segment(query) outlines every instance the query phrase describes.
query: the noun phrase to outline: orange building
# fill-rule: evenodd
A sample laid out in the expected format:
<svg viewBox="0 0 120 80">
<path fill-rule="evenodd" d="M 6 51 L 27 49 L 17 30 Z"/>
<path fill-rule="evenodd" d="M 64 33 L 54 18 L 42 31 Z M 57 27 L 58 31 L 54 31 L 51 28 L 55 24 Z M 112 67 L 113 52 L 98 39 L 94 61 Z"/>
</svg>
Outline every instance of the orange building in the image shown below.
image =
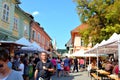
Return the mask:
<svg viewBox="0 0 120 80">
<path fill-rule="evenodd" d="M 41 27 L 39 23 L 33 21 L 32 23 L 31 21 L 31 35 L 30 33 L 31 36 L 30 41 L 33 42 L 35 41 L 36 42 L 40 45 L 39 46 L 46 50 L 49 50 L 47 49 L 52 50 L 52 45 L 50 36 L 46 33 L 43 27 Z"/>
<path fill-rule="evenodd" d="M 80 30 L 82 30 L 88 27 L 88 25 L 86 24 L 82 24 L 80 25 L 71 31 L 71 44 L 73 48 L 73 53 L 80 50 L 80 49 L 84 49 L 85 51 L 86 47 L 84 47 L 84 42 L 81 37 L 80 32 Z"/>
</svg>

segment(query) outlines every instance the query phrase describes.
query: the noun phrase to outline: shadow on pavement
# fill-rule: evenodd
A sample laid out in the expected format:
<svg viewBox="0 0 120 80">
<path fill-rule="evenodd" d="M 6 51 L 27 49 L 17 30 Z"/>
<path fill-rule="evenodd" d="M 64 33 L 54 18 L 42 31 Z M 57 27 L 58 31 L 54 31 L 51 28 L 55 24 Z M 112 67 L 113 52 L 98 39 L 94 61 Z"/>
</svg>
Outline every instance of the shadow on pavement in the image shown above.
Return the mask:
<svg viewBox="0 0 120 80">
<path fill-rule="evenodd" d="M 52 76 L 52 80 L 75 80 L 75 77 L 80 76 L 82 76 L 82 74 L 75 74 L 73 75 L 65 76 L 57 77 L 56 75 Z"/>
</svg>

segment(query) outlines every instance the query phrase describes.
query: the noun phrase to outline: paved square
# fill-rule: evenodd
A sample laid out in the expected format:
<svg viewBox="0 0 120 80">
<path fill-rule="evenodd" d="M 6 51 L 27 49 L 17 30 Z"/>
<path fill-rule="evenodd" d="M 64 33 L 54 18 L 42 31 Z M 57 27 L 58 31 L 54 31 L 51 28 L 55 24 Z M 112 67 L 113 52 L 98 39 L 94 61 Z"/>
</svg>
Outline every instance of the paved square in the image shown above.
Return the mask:
<svg viewBox="0 0 120 80">
<path fill-rule="evenodd" d="M 89 78 L 88 76 L 88 72 L 86 71 L 82 72 L 75 73 L 77 72 L 73 73 L 70 73 L 69 76 L 64 77 L 60 77 L 54 76 L 53 75 L 52 80 L 91 80 L 90 76 Z"/>
</svg>

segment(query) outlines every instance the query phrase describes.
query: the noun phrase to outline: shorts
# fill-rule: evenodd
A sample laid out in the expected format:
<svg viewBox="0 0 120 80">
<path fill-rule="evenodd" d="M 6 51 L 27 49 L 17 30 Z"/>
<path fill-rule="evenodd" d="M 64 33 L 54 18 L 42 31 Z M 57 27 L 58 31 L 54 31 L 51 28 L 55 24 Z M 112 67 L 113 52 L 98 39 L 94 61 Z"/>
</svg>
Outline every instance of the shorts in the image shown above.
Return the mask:
<svg viewBox="0 0 120 80">
<path fill-rule="evenodd" d="M 83 68 L 84 66 L 84 64 L 80 64 L 80 68 Z"/>
<path fill-rule="evenodd" d="M 57 71 L 61 71 L 61 69 L 57 69 Z"/>
<path fill-rule="evenodd" d="M 70 67 L 69 66 L 65 66 L 64 69 L 65 71 L 69 71 L 70 69 Z"/>
<path fill-rule="evenodd" d="M 55 70 L 56 69 L 56 65 L 54 65 Z"/>
</svg>

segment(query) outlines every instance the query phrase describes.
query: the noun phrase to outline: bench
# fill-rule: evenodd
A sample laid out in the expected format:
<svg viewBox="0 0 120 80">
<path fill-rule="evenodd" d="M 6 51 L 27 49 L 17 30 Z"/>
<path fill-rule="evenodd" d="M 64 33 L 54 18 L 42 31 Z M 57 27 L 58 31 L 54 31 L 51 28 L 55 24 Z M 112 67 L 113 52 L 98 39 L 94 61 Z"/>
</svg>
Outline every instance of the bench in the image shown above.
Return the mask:
<svg viewBox="0 0 120 80">
<path fill-rule="evenodd" d="M 97 76 L 95 73 L 91 73 L 91 78 L 92 80 L 92 76 L 95 80 L 101 80 L 101 77 Z"/>
</svg>

